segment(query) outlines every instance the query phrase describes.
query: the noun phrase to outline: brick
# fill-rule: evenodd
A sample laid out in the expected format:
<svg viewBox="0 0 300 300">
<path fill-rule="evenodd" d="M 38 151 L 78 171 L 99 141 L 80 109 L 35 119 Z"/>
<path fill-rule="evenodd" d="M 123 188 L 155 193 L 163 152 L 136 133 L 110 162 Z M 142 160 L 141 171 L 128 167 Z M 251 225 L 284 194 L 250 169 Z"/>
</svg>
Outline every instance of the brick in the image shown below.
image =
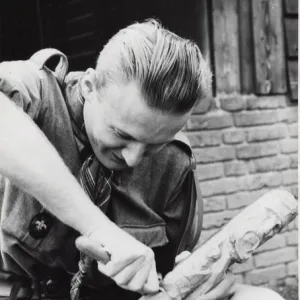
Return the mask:
<svg viewBox="0 0 300 300">
<path fill-rule="evenodd" d="M 288 129 L 290 137 L 298 137 L 298 125 L 297 123 L 295 124 L 290 124 L 288 125 Z"/>
<path fill-rule="evenodd" d="M 279 150 L 279 146 L 278 143 L 274 142 L 269 142 L 267 143 L 257 143 L 249 145 L 243 145 L 237 146 L 236 150 L 237 156 L 240 159 L 246 159 L 257 158 L 267 156 L 271 156 L 277 154 Z"/>
<path fill-rule="evenodd" d="M 297 122 L 298 118 L 298 107 L 296 106 L 287 108 L 281 109 L 279 109 L 277 113 L 278 113 L 278 121 L 280 122 L 293 123 Z"/>
<path fill-rule="evenodd" d="M 261 109 L 266 109 L 285 108 L 287 105 L 287 100 L 286 96 L 267 96 L 255 97 L 251 96 L 253 97 L 247 97 L 246 100 L 246 106 L 248 110 Z"/>
<path fill-rule="evenodd" d="M 234 116 L 234 121 L 235 125 L 239 127 L 250 126 L 260 125 L 269 124 L 273 124 L 277 122 L 278 120 L 276 111 L 247 111 L 245 112 L 235 113 Z"/>
<path fill-rule="evenodd" d="M 222 161 L 231 160 L 235 158 L 235 149 L 231 147 L 225 147 L 227 146 L 223 147 L 212 147 L 200 149 L 195 149 L 194 152 L 195 157 L 197 162 L 200 163 L 205 163 Z"/>
<path fill-rule="evenodd" d="M 239 161 L 233 161 L 229 162 L 225 162 L 224 164 L 224 168 L 225 174 L 227 176 L 238 176 L 246 174 L 248 170 L 246 165 L 245 162 Z"/>
<path fill-rule="evenodd" d="M 298 171 L 296 170 L 287 170 L 282 172 L 282 181 L 284 185 L 288 185 L 296 183 L 298 183 Z"/>
<path fill-rule="evenodd" d="M 283 124 L 275 124 L 277 125 L 267 126 L 261 126 L 253 128 L 246 130 L 246 138 L 248 142 L 257 142 L 270 140 L 274 140 L 281 139 L 285 138 L 288 134 Z"/>
<path fill-rule="evenodd" d="M 290 140 L 286 140 L 280 141 L 281 152 L 285 154 L 293 153 L 297 153 L 298 151 L 298 140 L 296 139 L 288 139 Z"/>
<path fill-rule="evenodd" d="M 247 273 L 245 277 L 245 282 L 248 284 L 258 285 L 267 283 L 271 280 L 277 279 L 280 278 L 284 278 L 286 275 L 286 269 L 284 264 L 279 264 L 281 265 L 278 265 L 266 268 L 256 269 Z"/>
<path fill-rule="evenodd" d="M 222 211 L 226 209 L 226 198 L 222 196 L 223 197 L 216 197 L 204 198 L 203 200 L 204 208 L 204 212 L 211 212 L 218 211 Z"/>
<path fill-rule="evenodd" d="M 287 247 L 280 249 L 261 253 L 254 255 L 254 258 L 256 267 L 264 267 L 293 261 L 297 259 L 296 250 L 296 248 L 292 247 Z"/>
<path fill-rule="evenodd" d="M 295 231 L 290 231 L 285 233 L 285 234 L 287 245 L 292 246 L 294 245 L 298 245 L 298 231 L 294 230 Z"/>
<path fill-rule="evenodd" d="M 228 223 L 232 218 L 238 214 L 238 211 L 222 211 L 224 212 L 220 212 L 208 213 L 204 214 L 203 219 L 203 228 L 206 229 L 219 228 Z"/>
<path fill-rule="evenodd" d="M 222 133 L 219 131 L 203 131 L 201 132 L 189 132 L 188 131 L 187 136 L 193 148 L 202 147 L 214 146 L 218 146 L 220 145 L 222 141 L 221 139 Z"/>
<path fill-rule="evenodd" d="M 261 191 L 247 192 L 241 192 L 229 195 L 226 196 L 227 200 L 227 205 L 229 209 L 233 209 L 240 208 L 247 206 L 251 204 L 256 200 L 260 198 L 262 195 L 266 193 L 266 191 L 264 190 L 259 190 Z"/>
<path fill-rule="evenodd" d="M 276 235 L 259 247 L 256 251 L 256 253 L 259 253 L 271 250 L 273 250 L 285 247 L 286 245 L 286 236 L 283 234 L 276 234 Z"/>
<path fill-rule="evenodd" d="M 223 142 L 226 144 L 237 144 L 242 143 L 245 139 L 245 133 L 241 130 L 230 130 L 223 133 Z"/>
<path fill-rule="evenodd" d="M 295 219 L 291 221 L 288 225 L 288 229 L 291 230 L 299 228 L 298 227 L 298 217 L 295 218 Z"/>
<path fill-rule="evenodd" d="M 244 181 L 239 179 L 240 178 L 224 178 L 220 179 L 201 182 L 201 184 L 200 185 L 203 197 L 207 197 L 215 195 L 219 195 L 228 194 L 244 190 L 246 189 Z"/>
<path fill-rule="evenodd" d="M 272 157 L 268 157 L 250 160 L 248 166 L 250 173 L 256 173 L 273 171 L 277 171 L 284 170 L 289 168 L 291 163 L 291 160 L 289 156 L 276 156 Z"/>
<path fill-rule="evenodd" d="M 237 274 L 249 271 L 254 269 L 254 266 L 252 257 L 251 256 L 248 260 L 240 264 L 237 263 L 232 266 L 231 269 L 234 274 Z"/>
<path fill-rule="evenodd" d="M 276 187 L 280 185 L 282 180 L 281 175 L 279 172 L 271 172 L 273 173 L 268 173 L 251 175 L 247 176 L 246 180 L 247 182 L 247 186 L 249 190 L 256 190 L 260 189 L 264 187 Z"/>
<path fill-rule="evenodd" d="M 240 193 L 229 195 L 227 197 L 227 204 L 229 209 L 232 209 L 244 207 L 250 205 L 254 200 L 250 195 L 248 192 L 240 192 Z"/>
<path fill-rule="evenodd" d="M 231 115 L 218 112 L 213 112 L 215 113 L 211 113 L 203 115 L 192 115 L 189 119 L 187 123 L 187 129 L 190 130 L 209 130 L 227 128 L 233 126 L 233 120 Z"/>
<path fill-rule="evenodd" d="M 296 277 L 288 277 L 286 278 L 285 279 L 285 285 L 288 286 L 298 286 L 298 281 Z"/>
<path fill-rule="evenodd" d="M 220 97 L 219 99 L 220 105 L 223 110 L 231 112 L 244 110 L 246 102 L 244 98 L 245 97 L 243 97 L 239 95 L 230 95 L 232 96 Z"/>
<path fill-rule="evenodd" d="M 293 261 L 295 262 L 288 263 L 287 266 L 287 274 L 290 275 L 298 275 L 298 261 Z"/>
<path fill-rule="evenodd" d="M 215 100 L 211 97 L 208 97 L 200 101 L 198 105 L 195 107 L 194 112 L 195 113 L 204 114 L 202 113 L 207 113 L 211 108 L 214 101 Z"/>
<path fill-rule="evenodd" d="M 293 168 L 298 168 L 298 155 L 296 154 L 291 154 L 290 157 L 291 162 L 290 163 L 290 167 Z"/>
<path fill-rule="evenodd" d="M 211 179 L 216 179 L 222 177 L 224 174 L 223 168 L 223 164 L 219 163 L 215 163 L 217 164 L 207 164 L 197 165 L 197 176 L 199 181 L 201 181 Z"/>
</svg>

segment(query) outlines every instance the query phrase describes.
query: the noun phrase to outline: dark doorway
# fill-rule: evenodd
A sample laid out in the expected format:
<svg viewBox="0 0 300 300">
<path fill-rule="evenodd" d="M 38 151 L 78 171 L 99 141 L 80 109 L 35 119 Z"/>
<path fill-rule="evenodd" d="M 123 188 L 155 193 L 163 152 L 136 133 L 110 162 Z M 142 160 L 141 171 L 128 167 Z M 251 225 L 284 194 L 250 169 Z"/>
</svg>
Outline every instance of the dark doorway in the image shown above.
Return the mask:
<svg viewBox="0 0 300 300">
<path fill-rule="evenodd" d="M 47 47 L 55 47 L 67 54 L 70 61 L 70 70 L 81 70 L 94 65 L 98 54 L 110 37 L 120 29 L 136 21 L 142 21 L 149 18 L 154 18 L 162 22 L 164 26 L 182 36 L 200 41 L 199 32 L 199 10 L 197 6 L 198 0 L 153 0 L 149 1 L 133 0 L 65 0 L 58 1 L 50 0 L 33 0 L 27 1 L 9 0 L 10 5 L 6 5 L 0 12 L 0 34 L 1 38 L 0 51 L 0 60 L 25 59 L 39 49 Z M 19 9 L 14 9 L 17 5 Z"/>
</svg>

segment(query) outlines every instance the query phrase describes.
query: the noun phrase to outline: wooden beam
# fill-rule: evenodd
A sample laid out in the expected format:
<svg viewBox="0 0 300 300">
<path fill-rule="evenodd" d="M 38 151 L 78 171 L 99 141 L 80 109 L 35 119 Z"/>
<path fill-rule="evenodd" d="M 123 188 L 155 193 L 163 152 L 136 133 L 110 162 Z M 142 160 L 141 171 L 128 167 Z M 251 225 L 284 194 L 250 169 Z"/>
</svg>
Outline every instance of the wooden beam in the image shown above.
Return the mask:
<svg viewBox="0 0 300 300">
<path fill-rule="evenodd" d="M 287 45 L 287 55 L 289 58 L 292 57 L 298 57 L 298 19 L 285 18 L 285 30 Z"/>
<path fill-rule="evenodd" d="M 207 0 L 204 0 L 200 1 L 196 1 L 195 3 L 196 7 L 197 23 L 196 36 L 196 40 L 200 48 L 201 52 L 208 62 L 211 68 L 212 68 L 212 62 L 211 43 L 211 39 L 212 33 L 211 35 L 210 20 L 210 16 L 211 12 L 209 8 Z M 209 96 L 213 96 L 213 92 L 212 87 L 209 91 Z"/>
<path fill-rule="evenodd" d="M 240 69 L 239 54 L 238 29 L 237 0 L 213 0 L 213 29 L 215 73 L 216 87 L 216 93 L 224 93 L 240 92 Z"/>
<path fill-rule="evenodd" d="M 206 293 L 223 279 L 229 267 L 235 262 L 243 262 L 250 258 L 253 253 L 259 246 L 277 233 L 292 220 L 296 217 L 298 204 L 293 195 L 286 191 L 282 190 L 273 190 L 263 196 L 245 209 L 233 219 L 219 232 L 203 245 L 192 253 L 189 257 L 174 268 L 174 270 L 167 274 L 161 283 L 161 289 L 164 291 L 150 296 L 144 296 L 139 300 L 167 300 L 176 299 L 195 300 Z"/>
<path fill-rule="evenodd" d="M 287 89 L 286 70 L 286 65 L 284 47 L 283 19 L 282 6 L 282 0 L 256 0 L 252 2 L 254 38 L 255 68 L 256 75 L 255 82 L 257 94 L 281 94 L 286 93 Z"/>
<path fill-rule="evenodd" d="M 284 0 L 285 8 L 285 12 L 288 14 L 293 14 L 297 15 L 298 13 L 298 0 Z"/>
<path fill-rule="evenodd" d="M 298 61 L 296 60 L 292 60 L 288 61 L 288 67 L 289 83 L 291 95 L 292 100 L 297 100 L 298 98 Z"/>
<path fill-rule="evenodd" d="M 253 40 L 252 20 L 251 15 L 251 1 L 247 0 L 240 0 L 238 3 L 239 28 L 240 53 L 240 58 L 241 80 L 241 87 L 242 93 L 247 94 L 254 92 L 254 77 L 255 79 L 254 70 L 255 61 L 254 63 Z"/>
</svg>

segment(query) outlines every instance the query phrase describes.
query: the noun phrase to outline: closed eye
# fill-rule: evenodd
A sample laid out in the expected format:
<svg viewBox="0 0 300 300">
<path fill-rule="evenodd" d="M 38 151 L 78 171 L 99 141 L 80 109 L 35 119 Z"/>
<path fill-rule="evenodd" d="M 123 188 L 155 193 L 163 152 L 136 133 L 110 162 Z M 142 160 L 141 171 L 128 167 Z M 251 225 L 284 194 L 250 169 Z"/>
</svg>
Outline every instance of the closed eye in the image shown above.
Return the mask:
<svg viewBox="0 0 300 300">
<path fill-rule="evenodd" d="M 124 140 L 129 141 L 135 141 L 135 138 L 130 135 L 129 135 L 114 128 L 113 129 L 113 130 L 115 134 L 115 135 Z"/>
</svg>

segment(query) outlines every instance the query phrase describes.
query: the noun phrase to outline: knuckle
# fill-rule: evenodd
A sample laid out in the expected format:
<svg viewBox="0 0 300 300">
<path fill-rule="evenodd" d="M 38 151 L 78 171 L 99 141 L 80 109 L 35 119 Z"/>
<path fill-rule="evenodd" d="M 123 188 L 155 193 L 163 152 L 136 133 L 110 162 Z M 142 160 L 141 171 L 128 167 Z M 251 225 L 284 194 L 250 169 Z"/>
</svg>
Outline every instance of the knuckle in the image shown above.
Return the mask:
<svg viewBox="0 0 300 300">
<path fill-rule="evenodd" d="M 141 290 L 142 289 L 142 285 L 138 283 L 129 283 L 128 285 L 128 289 L 130 289 L 132 291 L 137 292 Z"/>
<path fill-rule="evenodd" d="M 121 278 L 112 278 L 115 282 L 117 285 L 122 286 L 127 286 L 125 284 L 127 283 Z"/>
<path fill-rule="evenodd" d="M 154 259 L 154 252 L 151 250 L 153 249 L 147 248 L 145 252 L 145 256 L 150 259 Z"/>
</svg>

